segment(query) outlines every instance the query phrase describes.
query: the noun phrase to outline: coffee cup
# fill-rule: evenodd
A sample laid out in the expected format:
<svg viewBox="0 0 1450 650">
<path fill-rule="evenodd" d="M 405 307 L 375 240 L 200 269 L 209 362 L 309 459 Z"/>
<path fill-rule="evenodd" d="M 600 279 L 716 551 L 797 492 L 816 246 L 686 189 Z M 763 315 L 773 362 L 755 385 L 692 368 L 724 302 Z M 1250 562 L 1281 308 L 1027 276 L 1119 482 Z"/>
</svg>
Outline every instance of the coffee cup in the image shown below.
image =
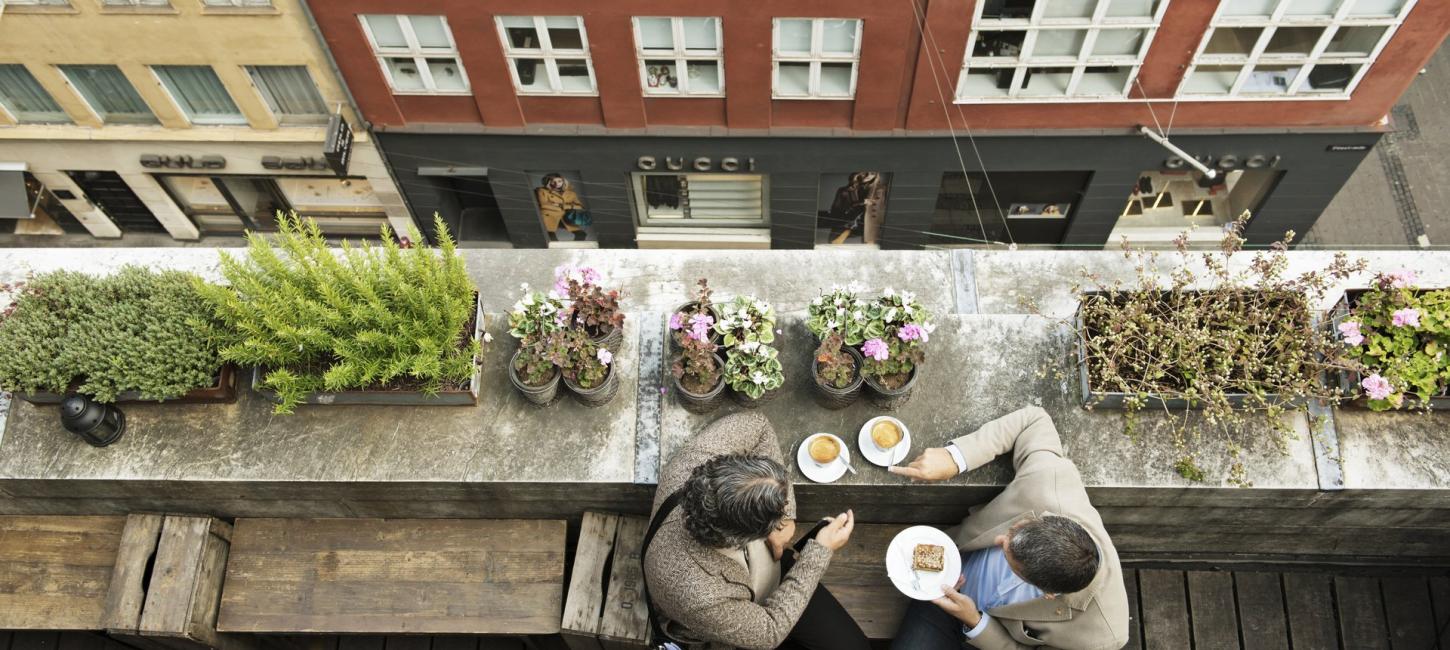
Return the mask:
<svg viewBox="0 0 1450 650">
<path fill-rule="evenodd" d="M 870 436 L 874 444 L 882 450 L 891 450 L 903 440 L 904 436 L 901 426 L 892 420 L 883 419 L 876 422 L 871 426 Z"/>
<path fill-rule="evenodd" d="M 808 447 L 808 452 L 811 458 L 818 464 L 825 465 L 835 461 L 840 456 L 840 444 L 832 437 L 825 435 L 821 435 L 814 438 L 810 443 Z"/>
</svg>

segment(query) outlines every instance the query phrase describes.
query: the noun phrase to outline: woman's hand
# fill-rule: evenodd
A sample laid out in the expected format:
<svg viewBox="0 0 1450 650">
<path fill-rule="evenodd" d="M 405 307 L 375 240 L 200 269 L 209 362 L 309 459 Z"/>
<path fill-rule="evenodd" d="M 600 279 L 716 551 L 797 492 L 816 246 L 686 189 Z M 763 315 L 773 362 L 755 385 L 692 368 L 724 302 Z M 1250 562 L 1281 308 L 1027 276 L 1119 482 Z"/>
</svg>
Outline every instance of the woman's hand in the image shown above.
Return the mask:
<svg viewBox="0 0 1450 650">
<path fill-rule="evenodd" d="M 833 518 L 826 518 L 831 522 L 816 534 L 815 540 L 819 543 L 833 551 L 838 551 L 846 545 L 854 528 L 854 517 L 853 510 L 849 510 Z"/>
<path fill-rule="evenodd" d="M 785 519 L 766 537 L 766 542 L 775 560 L 779 561 L 783 556 L 784 551 L 789 545 L 795 534 L 795 523 L 793 519 Z"/>
</svg>

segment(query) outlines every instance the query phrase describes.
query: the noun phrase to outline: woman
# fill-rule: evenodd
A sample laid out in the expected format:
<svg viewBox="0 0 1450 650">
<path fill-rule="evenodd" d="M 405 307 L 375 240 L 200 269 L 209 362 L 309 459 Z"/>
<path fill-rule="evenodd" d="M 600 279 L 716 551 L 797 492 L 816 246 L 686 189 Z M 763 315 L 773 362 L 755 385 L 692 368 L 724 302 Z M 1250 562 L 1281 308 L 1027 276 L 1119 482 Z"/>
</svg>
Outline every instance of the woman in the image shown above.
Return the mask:
<svg viewBox="0 0 1450 650">
<path fill-rule="evenodd" d="M 874 215 L 869 215 L 878 201 L 875 195 L 878 176 L 875 172 L 855 172 L 848 177 L 848 184 L 837 189 L 829 214 L 831 229 L 829 239 L 832 244 L 842 244 L 853 236 L 861 236 L 864 243 L 874 243 L 874 237 L 867 237 L 865 220 Z"/>
<path fill-rule="evenodd" d="M 570 210 L 583 210 L 584 206 L 566 179 L 556 172 L 543 176 L 541 186 L 535 189 L 536 200 L 550 241 L 557 241 L 556 231 L 562 224 L 567 231 L 573 234 L 574 241 L 582 241 L 588 235 L 583 229 L 564 220 L 565 213 Z"/>
<path fill-rule="evenodd" d="M 680 644 L 702 644 L 710 648 L 837 650 L 867 650 L 869 642 L 851 617 L 819 582 L 834 552 L 847 544 L 855 519 L 850 510 L 824 523 L 792 549 L 787 548 L 794 535 L 795 500 L 776 436 L 768 421 L 759 414 L 736 414 L 717 420 L 687 443 L 663 468 L 651 516 L 661 512 L 657 532 L 644 550 L 644 569 L 648 591 L 665 634 Z"/>
</svg>

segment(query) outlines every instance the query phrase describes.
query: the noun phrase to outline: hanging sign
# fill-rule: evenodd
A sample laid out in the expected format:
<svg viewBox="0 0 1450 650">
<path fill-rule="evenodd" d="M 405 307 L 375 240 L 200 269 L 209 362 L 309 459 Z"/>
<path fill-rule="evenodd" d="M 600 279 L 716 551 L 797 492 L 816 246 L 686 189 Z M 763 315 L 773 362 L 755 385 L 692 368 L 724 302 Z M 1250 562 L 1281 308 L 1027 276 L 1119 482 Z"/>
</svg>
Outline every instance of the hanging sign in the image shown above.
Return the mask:
<svg viewBox="0 0 1450 650">
<path fill-rule="evenodd" d="M 353 142 L 353 131 L 341 115 L 333 115 L 329 121 L 323 153 L 328 165 L 337 176 L 347 176 Z"/>
</svg>

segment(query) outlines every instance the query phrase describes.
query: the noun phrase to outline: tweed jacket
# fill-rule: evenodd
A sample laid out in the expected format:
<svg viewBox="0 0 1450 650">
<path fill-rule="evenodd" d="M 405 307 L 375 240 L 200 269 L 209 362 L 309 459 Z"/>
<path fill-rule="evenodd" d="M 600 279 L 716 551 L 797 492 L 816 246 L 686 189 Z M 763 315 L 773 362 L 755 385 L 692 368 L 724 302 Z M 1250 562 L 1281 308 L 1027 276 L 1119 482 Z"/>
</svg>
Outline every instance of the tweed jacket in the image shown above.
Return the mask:
<svg viewBox="0 0 1450 650">
<path fill-rule="evenodd" d="M 1117 650 L 1127 644 L 1129 619 L 1127 600 L 1119 558 L 1097 511 L 1091 506 L 1077 467 L 1064 457 L 1059 436 L 1048 414 L 1039 407 L 1027 407 L 988 423 L 973 433 L 953 441 L 971 469 L 982 466 L 1003 453 L 1011 452 L 1016 476 L 1001 494 L 985 505 L 975 506 L 953 536 L 962 551 L 974 551 L 992 546 L 996 538 L 1029 513 L 1065 515 L 1083 526 L 1095 541 L 1101 553 L 1099 569 L 1087 589 L 1050 599 L 1042 598 L 990 609 L 991 622 L 970 645 L 986 650 L 1011 650 L 1035 646 L 1075 650 Z"/>
<path fill-rule="evenodd" d="M 712 650 L 729 648 L 768 649 L 780 646 L 800 618 L 828 565 L 833 551 L 811 539 L 790 571 L 782 575 L 779 587 L 759 605 L 754 601 L 746 568 L 718 551 L 695 542 L 684 528 L 683 504 L 665 518 L 645 555 L 643 565 L 650 596 L 663 620 L 662 627 L 678 641 L 707 642 Z M 723 417 L 703 429 L 672 456 L 662 469 L 650 516 L 666 498 L 684 485 L 694 468 L 717 456 L 736 453 L 763 456 L 782 462 L 782 454 L 777 437 L 769 422 L 759 414 L 743 413 Z M 795 517 L 795 499 L 792 487 L 788 500 L 786 517 Z"/>
</svg>

